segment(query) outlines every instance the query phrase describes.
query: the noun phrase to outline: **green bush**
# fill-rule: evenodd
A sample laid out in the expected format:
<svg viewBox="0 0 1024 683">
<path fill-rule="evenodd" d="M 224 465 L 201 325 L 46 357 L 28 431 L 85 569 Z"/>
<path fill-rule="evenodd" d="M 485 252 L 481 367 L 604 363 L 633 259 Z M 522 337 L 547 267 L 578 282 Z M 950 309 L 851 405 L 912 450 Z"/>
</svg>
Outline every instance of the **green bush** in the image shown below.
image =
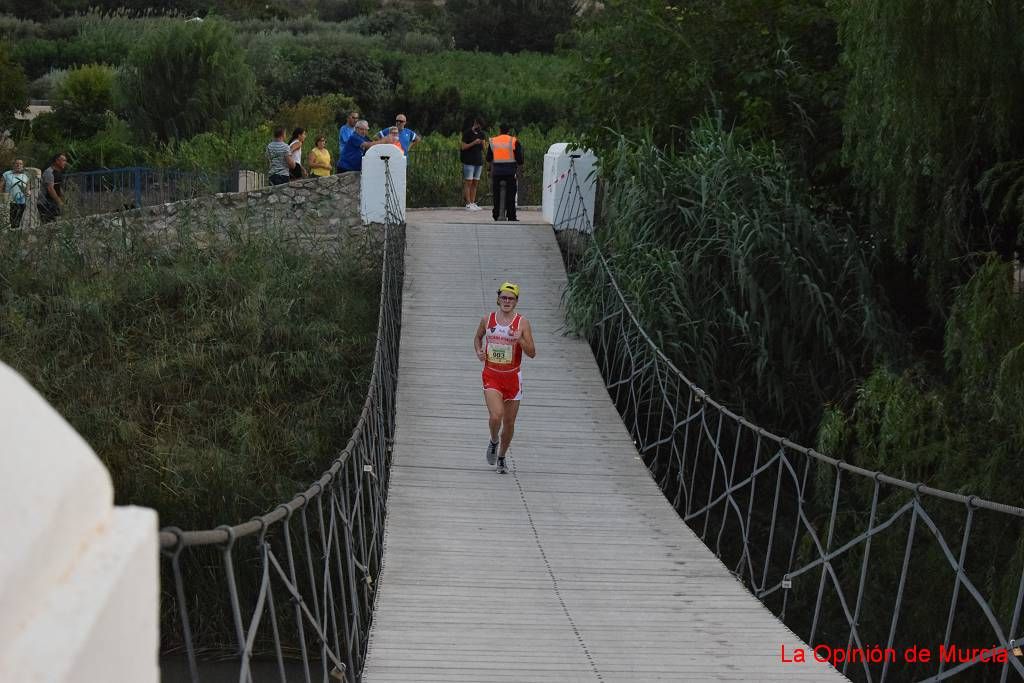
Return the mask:
<svg viewBox="0 0 1024 683">
<path fill-rule="evenodd" d="M 226 172 L 237 168 L 262 169 L 267 165 L 264 150 L 271 137 L 271 127 L 265 124 L 251 128 L 236 129 L 227 134 L 207 132 L 201 133 L 186 140 L 171 140 L 150 153 L 149 160 L 151 165 L 159 167 L 212 172 Z"/>
<path fill-rule="evenodd" d="M 187 138 L 198 133 L 240 125 L 250 110 L 255 91 L 255 80 L 252 70 L 245 60 L 245 54 L 230 26 L 220 21 L 209 20 L 201 22 L 187 22 L 162 25 L 132 52 L 128 68 L 123 73 L 122 81 L 130 115 L 139 132 L 164 141 L 177 138 Z"/>
<path fill-rule="evenodd" d="M 52 98 L 60 84 L 67 75 L 68 69 L 51 69 L 49 72 L 33 80 L 29 85 L 29 93 L 31 98 L 36 99 L 48 100 Z"/>
<path fill-rule="evenodd" d="M 22 18 L 13 14 L 4 14 L 0 8 L 0 40 L 5 41 L 15 42 L 39 36 L 43 25 L 38 22 L 28 19 Z"/>
<path fill-rule="evenodd" d="M 108 112 L 103 121 L 103 125 L 90 136 L 68 141 L 65 147 L 75 171 L 80 171 L 141 165 L 145 163 L 145 151 L 135 142 L 133 133 L 127 123 Z"/>
<path fill-rule="evenodd" d="M 338 121 L 344 119 L 349 111 L 360 110 L 353 98 L 338 94 L 304 97 L 298 102 L 293 105 L 286 105 L 279 110 L 274 117 L 274 121 L 287 128 L 302 127 L 308 130 L 328 130 L 338 125 Z"/>
<path fill-rule="evenodd" d="M 42 38 L 29 38 L 15 42 L 11 52 L 13 59 L 22 67 L 29 78 L 36 78 L 46 73 L 52 68 L 65 66 L 65 61 L 62 55 L 61 45 L 55 41 Z"/>
<path fill-rule="evenodd" d="M 94 64 L 71 69 L 60 81 L 54 92 L 52 103 L 57 122 L 64 130 L 66 138 L 87 138 L 95 134 L 106 125 L 107 114 L 115 109 L 114 89 L 116 80 L 116 72 L 111 67 Z"/>
<path fill-rule="evenodd" d="M 576 0 L 448 0 L 446 7 L 452 20 L 456 46 L 460 49 L 506 53 L 522 51 L 548 52 L 554 49 L 558 35 L 569 30 L 576 15 L 577 4 Z"/>
<path fill-rule="evenodd" d="M 0 43 L 0 124 L 8 125 L 16 112 L 22 110 L 28 105 L 28 82 L 25 74 L 21 67 L 12 61 L 11 56 L 5 44 Z"/>
<path fill-rule="evenodd" d="M 344 93 L 369 107 L 382 101 L 392 85 L 382 62 L 377 56 L 383 44 L 381 40 L 335 30 L 329 32 L 319 26 L 315 32 L 296 35 L 277 30 L 241 36 L 246 49 L 246 59 L 255 72 L 265 100 L 263 109 L 269 114 L 285 103 L 295 102 L 305 96 Z"/>
<path fill-rule="evenodd" d="M 569 86 L 575 72 L 571 61 L 558 56 L 529 53 L 510 55 L 450 51 L 404 59 L 401 66 L 400 84 L 394 99 L 393 110 L 407 112 L 412 126 L 447 133 L 461 131 L 466 116 L 481 115 L 491 124 L 504 120 L 519 126 L 553 127 L 565 121 L 570 112 Z"/>
</svg>

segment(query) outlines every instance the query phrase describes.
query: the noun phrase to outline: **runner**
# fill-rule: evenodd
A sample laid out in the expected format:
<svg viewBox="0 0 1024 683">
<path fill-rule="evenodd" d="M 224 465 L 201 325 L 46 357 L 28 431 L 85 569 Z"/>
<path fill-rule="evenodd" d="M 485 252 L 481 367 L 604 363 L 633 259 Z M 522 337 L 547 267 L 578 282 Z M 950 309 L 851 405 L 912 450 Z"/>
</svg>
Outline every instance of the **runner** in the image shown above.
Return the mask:
<svg viewBox="0 0 1024 683">
<path fill-rule="evenodd" d="M 519 285 L 505 281 L 498 289 L 497 309 L 481 319 L 474 337 L 474 346 L 478 359 L 484 363 L 482 376 L 485 402 L 489 413 L 490 440 L 486 453 L 486 461 L 491 465 L 497 464 L 496 470 L 500 475 L 507 472 L 506 455 L 513 436 L 515 423 L 522 396 L 522 379 L 521 375 L 522 353 L 534 359 L 536 351 L 530 323 L 522 316 L 514 312 L 519 300 Z"/>
</svg>

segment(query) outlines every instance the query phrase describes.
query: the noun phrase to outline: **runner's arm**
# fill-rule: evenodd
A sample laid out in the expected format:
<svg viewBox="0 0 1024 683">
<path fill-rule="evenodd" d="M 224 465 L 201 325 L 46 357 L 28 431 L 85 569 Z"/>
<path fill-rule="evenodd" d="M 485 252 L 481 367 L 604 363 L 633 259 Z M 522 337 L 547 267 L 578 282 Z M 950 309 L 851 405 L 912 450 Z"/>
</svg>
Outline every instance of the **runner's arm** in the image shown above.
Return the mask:
<svg viewBox="0 0 1024 683">
<path fill-rule="evenodd" d="M 475 352 L 477 357 L 480 361 L 484 361 L 485 357 L 482 342 L 486 329 L 486 318 L 481 318 L 481 319 L 474 337 L 473 343 Z"/>
<path fill-rule="evenodd" d="M 519 341 L 524 353 L 531 358 L 535 358 L 536 354 L 536 349 L 531 327 L 529 321 L 522 319 L 521 336 Z"/>
</svg>

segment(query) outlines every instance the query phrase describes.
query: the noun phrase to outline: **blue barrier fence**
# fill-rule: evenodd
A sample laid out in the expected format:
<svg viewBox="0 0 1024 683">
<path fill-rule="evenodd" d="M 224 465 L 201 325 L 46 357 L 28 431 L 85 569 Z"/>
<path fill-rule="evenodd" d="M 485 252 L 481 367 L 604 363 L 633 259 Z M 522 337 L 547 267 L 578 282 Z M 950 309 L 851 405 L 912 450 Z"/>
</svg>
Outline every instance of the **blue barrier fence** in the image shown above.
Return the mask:
<svg viewBox="0 0 1024 683">
<path fill-rule="evenodd" d="M 75 215 L 90 215 L 138 208 L 182 200 L 222 192 L 238 191 L 238 174 L 211 173 L 142 167 L 125 167 L 91 171 L 68 173 L 64 175 L 64 191 L 69 212 Z"/>
</svg>

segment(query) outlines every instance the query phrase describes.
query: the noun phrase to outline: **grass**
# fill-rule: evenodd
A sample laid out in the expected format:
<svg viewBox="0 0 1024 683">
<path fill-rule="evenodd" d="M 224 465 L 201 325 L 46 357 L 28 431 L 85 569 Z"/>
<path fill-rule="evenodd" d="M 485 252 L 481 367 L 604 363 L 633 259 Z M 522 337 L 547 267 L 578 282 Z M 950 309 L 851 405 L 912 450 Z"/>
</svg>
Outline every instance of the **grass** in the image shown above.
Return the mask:
<svg viewBox="0 0 1024 683">
<path fill-rule="evenodd" d="M 367 258 L 370 246 L 323 242 L 312 252 L 281 228 L 249 230 L 216 225 L 202 226 L 166 245 L 139 232 L 113 231 L 103 236 L 77 234 L 75 226 L 64 223 L 58 228 L 41 229 L 31 241 L 21 231 L 5 233 L 0 250 L 0 358 L 25 376 L 90 444 L 113 475 L 117 503 L 155 507 L 163 524 L 197 529 L 246 519 L 288 499 L 316 477 L 344 444 L 362 406 L 373 351 L 378 291 L 377 258 Z"/>
</svg>

